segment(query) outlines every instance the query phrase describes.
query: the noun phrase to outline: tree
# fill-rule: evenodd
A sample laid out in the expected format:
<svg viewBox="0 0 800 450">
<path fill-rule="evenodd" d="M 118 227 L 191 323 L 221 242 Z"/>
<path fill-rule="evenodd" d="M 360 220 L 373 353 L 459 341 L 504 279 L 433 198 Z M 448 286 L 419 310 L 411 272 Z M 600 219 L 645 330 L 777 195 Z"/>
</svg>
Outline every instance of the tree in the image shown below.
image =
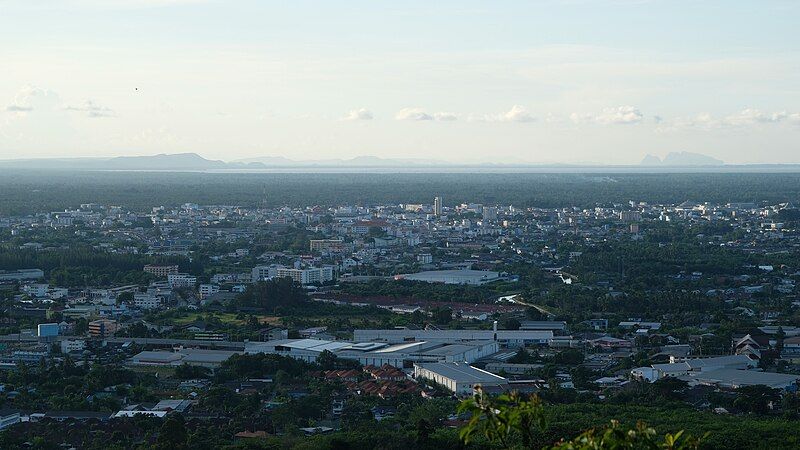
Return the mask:
<svg viewBox="0 0 800 450">
<path fill-rule="evenodd" d="M 510 330 L 518 330 L 521 326 L 521 324 L 519 320 L 513 317 L 509 317 L 504 320 L 502 324 L 503 328 L 503 329 Z"/>
<path fill-rule="evenodd" d="M 321 366 L 323 370 L 331 370 L 335 369 L 337 360 L 337 356 L 329 350 L 325 350 L 321 352 L 317 359 L 317 363 Z"/>
<path fill-rule="evenodd" d="M 481 386 L 475 386 L 476 394 L 470 399 L 463 401 L 458 408 L 458 413 L 470 413 L 470 421 L 460 431 L 459 436 L 465 444 L 469 443 L 475 435 L 481 435 L 491 442 L 498 443 L 504 448 L 509 448 L 511 443 L 510 439 L 513 432 L 521 433 L 522 443 L 525 448 L 531 448 L 536 432 L 544 428 L 545 424 L 545 418 L 541 402 L 537 396 L 526 397 L 516 392 L 505 394 L 492 398 L 482 390 Z"/>
<path fill-rule="evenodd" d="M 638 422 L 635 428 L 629 429 L 620 426 L 619 422 L 612 420 L 609 426 L 601 428 L 592 428 L 569 441 L 557 443 L 552 449 L 567 450 L 594 450 L 607 449 L 611 450 L 638 449 L 652 449 L 687 450 L 700 448 L 701 440 L 685 435 L 682 430 L 674 434 L 667 434 L 662 437 L 657 434 L 655 430 L 642 422 Z"/>
<path fill-rule="evenodd" d="M 175 369 L 174 377 L 183 380 L 209 378 L 211 373 L 210 369 L 204 367 L 191 365 L 184 363 Z"/>
<path fill-rule="evenodd" d="M 752 386 L 744 386 L 737 389 L 737 397 L 733 403 L 735 407 L 743 411 L 758 414 L 767 414 L 773 405 L 777 405 L 781 400 L 781 394 L 779 390 L 762 385 L 754 385 Z"/>
<path fill-rule="evenodd" d="M 530 307 L 526 309 L 526 315 L 528 319 L 533 320 L 546 320 L 547 316 L 537 309 L 532 307 Z"/>
<path fill-rule="evenodd" d="M 574 349 L 567 349 L 555 354 L 554 357 L 554 361 L 556 364 L 571 365 L 577 365 L 582 363 L 584 359 L 584 354 L 580 350 Z"/>
<path fill-rule="evenodd" d="M 364 402 L 357 400 L 352 400 L 347 402 L 343 408 L 341 418 L 341 427 L 345 430 L 352 431 L 375 423 L 374 417 L 369 407 Z"/>
<path fill-rule="evenodd" d="M 452 319 L 452 309 L 444 307 L 443 308 L 437 307 L 432 309 L 431 314 L 433 319 L 436 324 L 442 325 L 450 323 Z"/>
<path fill-rule="evenodd" d="M 537 436 L 546 427 L 545 410 L 537 396 L 525 397 L 516 392 L 491 398 L 477 385 L 476 393 L 471 399 L 465 400 L 458 407 L 459 413 L 469 413 L 471 417 L 467 424 L 460 430 L 459 435 L 464 444 L 469 444 L 476 435 L 481 435 L 492 444 L 505 448 L 518 447 L 518 441 L 524 449 L 534 449 L 537 444 Z M 595 450 L 652 449 L 687 450 L 699 448 L 703 438 L 697 439 L 680 431 L 674 434 L 659 435 L 645 424 L 639 421 L 634 429 L 623 428 L 617 421 L 611 421 L 610 426 L 590 429 L 571 440 L 560 442 L 553 446 L 544 448 L 568 450 Z M 519 441 L 514 440 L 519 436 Z"/>
<path fill-rule="evenodd" d="M 156 448 L 160 449 L 169 450 L 183 449 L 186 448 L 188 436 L 183 419 L 179 416 L 173 416 L 166 419 L 159 431 L 158 437 L 156 441 Z"/>
<path fill-rule="evenodd" d="M 134 296 L 132 292 L 128 291 L 126 291 L 119 294 L 116 299 L 116 303 L 119 304 L 132 304 L 134 300 Z"/>
</svg>

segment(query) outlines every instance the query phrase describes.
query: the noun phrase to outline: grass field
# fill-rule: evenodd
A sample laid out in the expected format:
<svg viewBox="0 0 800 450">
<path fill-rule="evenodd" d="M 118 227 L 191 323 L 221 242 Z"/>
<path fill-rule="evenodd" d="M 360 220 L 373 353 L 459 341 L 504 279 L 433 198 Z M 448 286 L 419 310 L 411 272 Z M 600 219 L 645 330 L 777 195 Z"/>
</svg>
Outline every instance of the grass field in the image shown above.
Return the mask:
<svg viewBox="0 0 800 450">
<path fill-rule="evenodd" d="M 223 324 L 236 326 L 245 325 L 247 319 L 238 318 L 238 315 L 234 313 L 209 313 L 193 312 L 172 320 L 175 326 L 181 326 L 198 320 L 203 321 L 208 317 L 213 317 L 220 320 Z M 276 325 L 280 324 L 280 318 L 273 316 L 255 316 L 258 318 L 259 322 L 265 325 Z"/>
</svg>

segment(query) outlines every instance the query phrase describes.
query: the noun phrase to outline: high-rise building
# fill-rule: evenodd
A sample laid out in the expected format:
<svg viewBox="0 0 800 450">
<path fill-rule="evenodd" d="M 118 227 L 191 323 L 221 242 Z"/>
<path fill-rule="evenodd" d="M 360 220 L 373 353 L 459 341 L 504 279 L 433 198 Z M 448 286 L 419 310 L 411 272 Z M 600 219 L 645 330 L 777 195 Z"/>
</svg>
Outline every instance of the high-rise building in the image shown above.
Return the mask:
<svg viewBox="0 0 800 450">
<path fill-rule="evenodd" d="M 436 196 L 434 200 L 434 213 L 437 217 L 442 215 L 442 197 L 440 196 Z"/>
</svg>

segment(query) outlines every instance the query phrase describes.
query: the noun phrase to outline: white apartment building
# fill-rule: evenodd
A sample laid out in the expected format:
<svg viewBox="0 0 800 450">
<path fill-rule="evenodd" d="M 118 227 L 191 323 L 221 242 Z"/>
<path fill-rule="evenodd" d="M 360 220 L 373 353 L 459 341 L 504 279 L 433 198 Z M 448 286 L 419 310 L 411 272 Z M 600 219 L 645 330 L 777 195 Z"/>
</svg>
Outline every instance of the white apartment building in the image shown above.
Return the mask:
<svg viewBox="0 0 800 450">
<path fill-rule="evenodd" d="M 261 281 L 268 279 L 273 278 L 277 275 L 277 269 L 282 266 L 274 265 L 269 265 L 257 266 L 252 269 L 251 278 L 252 282 L 256 282 Z"/>
<path fill-rule="evenodd" d="M 428 253 L 423 253 L 425 254 L 421 254 L 417 255 L 416 259 L 418 263 L 423 264 L 431 264 L 433 260 L 432 254 Z"/>
<path fill-rule="evenodd" d="M 200 284 L 199 290 L 200 298 L 203 299 L 208 297 L 219 292 L 220 290 L 219 286 L 214 284 Z"/>
<path fill-rule="evenodd" d="M 81 352 L 85 349 L 85 340 L 64 340 L 60 342 L 60 344 L 62 353 L 66 353 Z"/>
<path fill-rule="evenodd" d="M 317 284 L 321 284 L 333 280 L 333 269 L 329 266 L 323 266 L 325 267 L 303 269 L 283 268 L 278 268 L 275 276 L 279 278 L 288 277 L 297 283 L 302 285 Z"/>
<path fill-rule="evenodd" d="M 39 283 L 32 284 L 28 284 L 22 287 L 22 291 L 30 296 L 39 298 L 46 297 L 49 289 L 49 284 Z"/>
<path fill-rule="evenodd" d="M 197 278 L 191 275 L 183 273 L 173 273 L 168 275 L 168 281 L 169 285 L 173 288 L 180 287 L 194 287 L 197 282 Z"/>
<path fill-rule="evenodd" d="M 154 295 L 148 294 L 142 294 L 138 293 L 134 295 L 134 303 L 135 307 L 142 309 L 156 309 L 161 307 L 162 302 L 160 297 Z"/>
<path fill-rule="evenodd" d="M 179 265 L 144 265 L 143 271 L 154 275 L 160 277 L 168 276 L 170 274 L 177 274 L 179 271 Z"/>
</svg>

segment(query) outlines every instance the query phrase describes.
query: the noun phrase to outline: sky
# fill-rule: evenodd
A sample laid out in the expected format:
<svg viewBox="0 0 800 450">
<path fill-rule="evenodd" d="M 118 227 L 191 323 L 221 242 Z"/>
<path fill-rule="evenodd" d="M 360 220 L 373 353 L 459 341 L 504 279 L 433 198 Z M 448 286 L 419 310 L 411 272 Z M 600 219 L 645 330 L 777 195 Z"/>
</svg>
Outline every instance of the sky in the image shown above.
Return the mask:
<svg viewBox="0 0 800 450">
<path fill-rule="evenodd" d="M 800 163 L 800 2 L 793 0 L 599 0 L 455 1 L 85 0 L 0 0 L 0 158 L 88 157 L 190 152 L 225 161 L 272 156 L 301 160 L 372 156 L 458 162 L 636 164 L 648 153 L 660 156 L 679 151 L 703 153 L 731 163 Z"/>
</svg>

